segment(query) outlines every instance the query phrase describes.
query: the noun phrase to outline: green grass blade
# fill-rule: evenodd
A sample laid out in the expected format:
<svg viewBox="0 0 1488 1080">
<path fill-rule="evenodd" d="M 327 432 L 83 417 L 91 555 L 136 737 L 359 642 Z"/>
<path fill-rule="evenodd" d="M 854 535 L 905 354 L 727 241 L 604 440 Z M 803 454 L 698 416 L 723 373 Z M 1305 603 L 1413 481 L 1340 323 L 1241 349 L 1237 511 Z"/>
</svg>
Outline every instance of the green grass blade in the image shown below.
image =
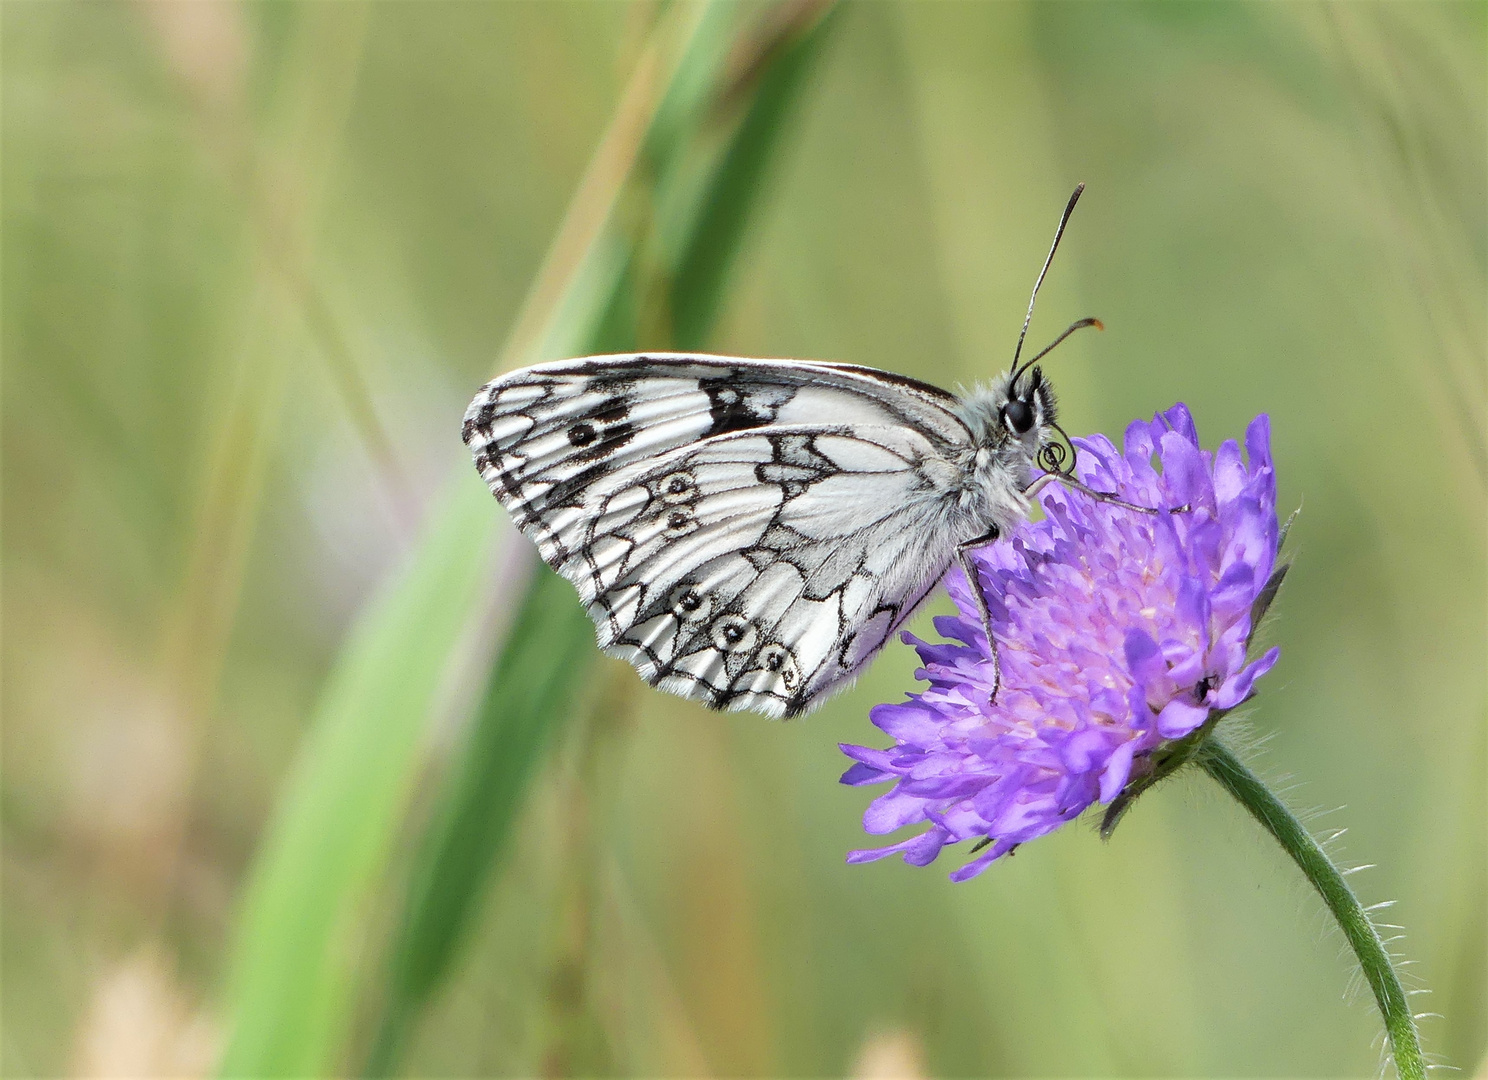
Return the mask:
<svg viewBox="0 0 1488 1080">
<path fill-rule="evenodd" d="M 570 715 L 576 676 L 596 656 L 591 625 L 566 582 L 544 569 L 530 588 L 505 649 L 497 659 L 472 731 L 451 775 L 413 873 L 403 922 L 394 950 L 385 1010 L 367 1071 L 374 1076 L 390 1073 L 409 1029 L 446 974 L 491 871 L 508 842 L 527 787 Z M 685 289 L 687 330 L 678 329 L 678 342 L 688 347 L 701 346 L 721 305 L 729 269 L 740 246 L 770 163 L 788 127 L 786 120 L 823 41 L 829 19 L 822 18 L 771 48 L 753 88 L 754 96 L 714 170 L 686 238 L 684 268 L 699 275 L 701 284 Z M 625 343 L 613 339 L 595 341 L 595 350 L 624 348 Z M 677 139 L 670 148 L 680 156 L 682 149 Z"/>
<path fill-rule="evenodd" d="M 763 192 L 768 171 L 789 124 L 793 109 L 824 45 L 838 9 L 832 8 L 795 32 L 784 33 L 769 49 L 768 66 L 758 74 L 752 99 L 736 133 L 709 181 L 673 278 L 671 297 L 674 345 L 681 350 L 696 349 L 704 346 L 725 295 L 727 275 L 738 252 L 752 210 Z"/>
<path fill-rule="evenodd" d="M 395 828 L 409 785 L 424 720 L 467 617 L 469 598 L 477 594 L 493 526 L 483 491 L 462 489 L 407 565 L 359 622 L 328 681 L 246 895 L 235 980 L 229 991 L 237 1007 L 232 1038 L 220 1069 L 227 1076 L 311 1075 L 325 1070 L 334 1050 L 348 1002 L 347 958 L 362 899 L 377 875 L 388 836 Z"/>
<path fill-rule="evenodd" d="M 358 936 L 387 861 L 420 760 L 419 743 L 445 671 L 469 620 L 499 515 L 466 463 L 453 495 L 441 508 L 410 561 L 361 617 L 328 679 L 252 873 L 239 923 L 229 993 L 231 1035 L 219 1069 L 224 1076 L 307 1076 L 339 1071 L 360 964 Z M 506 353 L 528 363 L 539 356 L 569 353 L 591 339 L 624 279 L 629 256 L 603 230 L 653 114 L 700 36 L 708 10 L 679 4 L 664 19 L 579 190 Z"/>
<path fill-rule="evenodd" d="M 464 741 L 411 874 L 405 918 L 399 927 L 384 1010 L 366 1073 L 385 1076 L 392 1070 L 412 1022 L 443 978 L 467 928 L 490 870 L 506 847 L 529 784 L 568 717 L 572 695 L 595 656 L 593 628 L 568 582 L 543 566 L 535 577 L 491 674 L 468 738 Z"/>
</svg>

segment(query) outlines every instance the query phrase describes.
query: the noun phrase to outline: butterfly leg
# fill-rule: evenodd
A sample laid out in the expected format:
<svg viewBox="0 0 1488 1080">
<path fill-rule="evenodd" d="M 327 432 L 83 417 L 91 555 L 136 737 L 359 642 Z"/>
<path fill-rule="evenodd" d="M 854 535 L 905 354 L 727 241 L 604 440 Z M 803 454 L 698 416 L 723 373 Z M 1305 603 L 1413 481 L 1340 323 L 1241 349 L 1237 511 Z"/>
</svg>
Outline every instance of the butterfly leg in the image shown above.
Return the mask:
<svg viewBox="0 0 1488 1080">
<path fill-rule="evenodd" d="M 1087 486 L 1073 477 L 1062 473 L 1046 472 L 1033 481 L 1024 491 L 1025 496 L 1032 498 L 1042 487 L 1051 482 L 1058 482 L 1093 499 L 1140 513 L 1157 514 L 1162 512 L 1161 508 L 1146 507 L 1128 502 L 1109 492 L 1098 491 Z M 1191 508 L 1186 505 L 1167 509 L 1169 513 L 1179 513 L 1186 512 Z"/>
<path fill-rule="evenodd" d="M 1000 535 L 995 526 L 985 534 L 957 545 L 957 558 L 965 575 L 986 636 L 988 653 L 993 660 L 993 684 L 989 700 L 995 700 L 1000 683 L 1000 664 L 991 627 L 990 613 L 980 581 L 980 577 L 970 557 L 972 550 L 997 540 Z"/>
</svg>

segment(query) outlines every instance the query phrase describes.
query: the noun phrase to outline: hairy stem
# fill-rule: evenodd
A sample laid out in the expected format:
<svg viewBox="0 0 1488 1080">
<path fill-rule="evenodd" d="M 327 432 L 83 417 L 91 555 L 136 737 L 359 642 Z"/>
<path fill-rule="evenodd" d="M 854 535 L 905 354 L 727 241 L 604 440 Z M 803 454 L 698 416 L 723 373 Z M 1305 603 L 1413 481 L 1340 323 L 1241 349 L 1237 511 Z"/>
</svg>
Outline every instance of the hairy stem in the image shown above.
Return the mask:
<svg viewBox="0 0 1488 1080">
<path fill-rule="evenodd" d="M 1303 872 L 1320 895 L 1338 923 L 1358 959 L 1383 1017 L 1397 1073 L 1404 1080 L 1424 1080 L 1425 1065 L 1413 1016 L 1391 958 L 1367 914 L 1337 868 L 1297 818 L 1228 748 L 1210 738 L 1196 756 L 1200 765 L 1233 796 L 1266 828 Z"/>
</svg>

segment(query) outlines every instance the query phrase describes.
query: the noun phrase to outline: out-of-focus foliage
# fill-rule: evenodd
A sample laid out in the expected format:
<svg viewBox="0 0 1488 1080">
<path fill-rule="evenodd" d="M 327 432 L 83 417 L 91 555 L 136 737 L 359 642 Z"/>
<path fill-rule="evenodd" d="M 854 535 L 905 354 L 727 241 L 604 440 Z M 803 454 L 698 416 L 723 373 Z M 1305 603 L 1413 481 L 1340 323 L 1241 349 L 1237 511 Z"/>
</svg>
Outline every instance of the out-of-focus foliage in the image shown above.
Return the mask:
<svg viewBox="0 0 1488 1080">
<path fill-rule="evenodd" d="M 230 4 L 163 1 L 125 5 L 8 3 L 3 10 L 3 807 L 2 1058 L 6 1075 L 207 1073 L 228 1040 L 229 959 L 260 839 L 293 808 L 280 802 L 333 664 L 413 551 L 465 454 L 456 433 L 465 402 L 490 369 L 663 7 L 647 3 Z M 1290 800 L 1327 809 L 1316 828 L 1350 827 L 1339 853 L 1380 865 L 1351 879 L 1367 901 L 1391 899 L 1421 985 L 1426 1049 L 1471 1071 L 1488 1044 L 1488 863 L 1481 820 L 1488 775 L 1485 578 L 1488 29 L 1481 4 L 882 4 L 841 9 L 766 186 L 740 193 L 756 199 L 710 349 L 853 360 L 952 386 L 1004 367 L 1055 217 L 1076 180 L 1090 184 L 1041 299 L 1035 339 L 1091 314 L 1109 329 L 1066 344 L 1050 363 L 1069 430 L 1109 432 L 1182 398 L 1212 442 L 1271 412 L 1283 508 L 1305 505 L 1292 536 L 1300 555 L 1267 632 L 1284 656 L 1249 721 L 1268 740 L 1260 768 L 1298 778 Z M 447 984 L 405 1047 L 411 1074 L 628 1074 L 1369 1075 L 1378 1021 L 1314 900 L 1267 840 L 1201 776 L 1146 796 L 1108 846 L 1078 826 L 1044 840 L 967 886 L 895 863 L 847 868 L 866 793 L 838 787 L 838 741 L 873 739 L 865 710 L 912 687 L 912 652 L 892 646 L 855 688 L 800 724 L 713 714 L 642 688 L 624 666 L 595 661 Z M 367 823 L 393 860 L 367 888 L 346 941 L 356 971 L 380 971 L 416 848 L 522 579 L 478 574 L 490 625 L 441 662 L 409 655 L 437 685 L 390 763 L 409 777 L 389 818 Z M 352 1002 L 358 1046 L 370 1045 L 379 1008 L 374 978 Z M 350 853 L 306 863 L 309 889 Z M 619 212 L 644 230 L 648 206 L 629 200 Z M 740 25 L 777 16 L 744 5 Z"/>
</svg>

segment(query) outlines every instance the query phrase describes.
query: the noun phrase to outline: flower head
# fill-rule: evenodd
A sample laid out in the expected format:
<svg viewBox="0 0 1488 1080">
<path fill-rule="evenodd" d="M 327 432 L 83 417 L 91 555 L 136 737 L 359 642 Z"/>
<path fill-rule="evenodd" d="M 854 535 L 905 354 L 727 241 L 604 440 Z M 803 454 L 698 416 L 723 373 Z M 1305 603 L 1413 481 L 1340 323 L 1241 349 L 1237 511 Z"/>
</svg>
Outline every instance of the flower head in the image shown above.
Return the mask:
<svg viewBox="0 0 1488 1080">
<path fill-rule="evenodd" d="M 1191 414 L 1180 404 L 1127 428 L 1123 453 L 1102 435 L 1076 441 L 1079 480 L 1161 513 L 1140 513 L 1049 484 L 1040 496 L 1046 518 L 972 554 L 991 619 L 996 658 L 991 651 L 964 573 L 953 569 L 946 584 L 960 614 L 935 619 L 936 630 L 956 643 L 932 644 L 904 635 L 920 654 L 929 689 L 872 710 L 871 721 L 896 741 L 888 750 L 842 745 L 855 764 L 841 777 L 845 784 L 895 783 L 864 812 L 864 829 L 877 836 L 923 821 L 930 829 L 892 846 L 850 853 L 849 862 L 871 861 L 899 851 L 914 866 L 931 863 L 945 845 L 980 838 L 987 850 L 950 876 L 969 879 L 1020 844 L 1059 827 L 1096 802 L 1109 803 L 1149 767 L 1155 751 L 1198 730 L 1214 711 L 1230 709 L 1250 696 L 1254 682 L 1274 665 L 1279 649 L 1247 663 L 1253 606 L 1273 573 L 1279 538 L 1267 416 L 1258 416 L 1246 430 L 1246 462 L 1233 439 L 1211 454 L 1200 449 Z"/>
</svg>

